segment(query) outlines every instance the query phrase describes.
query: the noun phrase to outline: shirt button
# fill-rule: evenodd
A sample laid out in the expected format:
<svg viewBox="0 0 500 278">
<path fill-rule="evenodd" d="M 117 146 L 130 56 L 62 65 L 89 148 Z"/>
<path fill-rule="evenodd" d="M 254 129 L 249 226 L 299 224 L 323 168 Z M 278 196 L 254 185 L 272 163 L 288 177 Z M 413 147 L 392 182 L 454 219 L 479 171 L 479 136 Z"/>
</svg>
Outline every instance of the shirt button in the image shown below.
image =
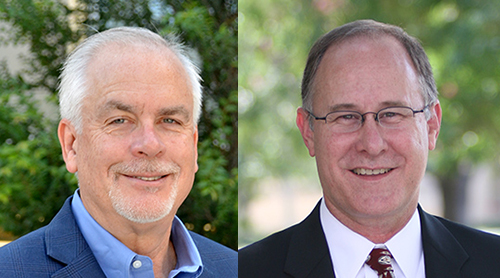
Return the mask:
<svg viewBox="0 0 500 278">
<path fill-rule="evenodd" d="M 142 266 L 142 262 L 139 260 L 135 260 L 133 263 L 133 267 L 136 269 L 140 268 Z"/>
</svg>

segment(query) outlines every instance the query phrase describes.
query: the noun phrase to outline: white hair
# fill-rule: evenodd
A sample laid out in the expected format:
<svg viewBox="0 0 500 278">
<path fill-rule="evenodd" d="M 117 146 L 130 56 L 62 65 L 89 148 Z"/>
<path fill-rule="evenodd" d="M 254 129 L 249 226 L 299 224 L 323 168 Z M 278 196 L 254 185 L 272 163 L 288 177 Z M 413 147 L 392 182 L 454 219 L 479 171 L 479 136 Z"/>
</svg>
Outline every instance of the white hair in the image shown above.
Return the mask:
<svg viewBox="0 0 500 278">
<path fill-rule="evenodd" d="M 120 44 L 153 48 L 159 50 L 168 49 L 174 53 L 181 62 L 187 74 L 191 84 L 193 97 L 193 120 L 197 124 L 201 115 L 202 93 L 200 71 L 188 54 L 188 49 L 180 42 L 178 37 L 174 35 L 169 35 L 165 38 L 147 29 L 138 27 L 118 27 L 93 35 L 86 39 L 70 54 L 65 63 L 60 77 L 59 94 L 60 113 L 61 117 L 67 119 L 72 122 L 78 132 L 82 132 L 82 109 L 83 101 L 89 90 L 87 76 L 87 69 L 92 58 L 102 48 L 110 43 L 118 43 Z"/>
</svg>

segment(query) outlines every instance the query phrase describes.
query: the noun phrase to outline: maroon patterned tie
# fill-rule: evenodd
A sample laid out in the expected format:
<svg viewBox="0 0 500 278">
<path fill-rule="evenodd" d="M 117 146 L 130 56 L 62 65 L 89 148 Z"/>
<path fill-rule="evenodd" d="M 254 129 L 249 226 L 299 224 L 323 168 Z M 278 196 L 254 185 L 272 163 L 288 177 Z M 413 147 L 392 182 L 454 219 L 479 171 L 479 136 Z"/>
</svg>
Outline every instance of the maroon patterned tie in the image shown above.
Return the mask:
<svg viewBox="0 0 500 278">
<path fill-rule="evenodd" d="M 391 264 L 393 257 L 391 253 L 386 249 L 378 248 L 374 248 L 369 255 L 366 262 L 371 268 L 377 272 L 379 278 L 395 278 L 394 272 L 393 268 Z"/>
</svg>

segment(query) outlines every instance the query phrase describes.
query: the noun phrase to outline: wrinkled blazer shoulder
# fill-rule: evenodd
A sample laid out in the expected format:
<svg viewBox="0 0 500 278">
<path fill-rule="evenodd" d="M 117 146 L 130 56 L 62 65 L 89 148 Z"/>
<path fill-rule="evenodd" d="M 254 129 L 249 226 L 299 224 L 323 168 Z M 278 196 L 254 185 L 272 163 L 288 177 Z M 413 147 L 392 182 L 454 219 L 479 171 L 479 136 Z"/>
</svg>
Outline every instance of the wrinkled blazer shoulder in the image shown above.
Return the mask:
<svg viewBox="0 0 500 278">
<path fill-rule="evenodd" d="M 94 256 L 79 229 L 72 212 L 70 203 L 73 197 L 69 197 L 61 209 L 54 218 L 48 225 L 26 235 L 1 248 L 0 249 L 0 277 L 71 277 L 105 277 Z"/>
<path fill-rule="evenodd" d="M 200 254 L 204 268 L 201 278 L 220 277 L 238 277 L 238 256 L 237 252 L 229 248 L 207 238 L 193 232 L 189 232 Z"/>
</svg>

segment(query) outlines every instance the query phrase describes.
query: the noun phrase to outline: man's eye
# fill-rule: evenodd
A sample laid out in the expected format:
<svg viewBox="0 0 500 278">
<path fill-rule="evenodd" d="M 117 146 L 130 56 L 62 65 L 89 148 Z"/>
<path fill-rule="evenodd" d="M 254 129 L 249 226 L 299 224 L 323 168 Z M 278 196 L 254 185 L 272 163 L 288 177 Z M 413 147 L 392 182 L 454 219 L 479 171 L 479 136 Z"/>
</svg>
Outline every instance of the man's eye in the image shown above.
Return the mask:
<svg viewBox="0 0 500 278">
<path fill-rule="evenodd" d="M 113 123 L 116 124 L 121 124 L 125 123 L 125 119 L 121 118 L 113 120 Z"/>
<path fill-rule="evenodd" d="M 337 122 L 347 121 L 358 120 L 359 116 L 355 114 L 340 114 L 342 115 L 337 115 L 337 117 L 335 117 L 334 121 Z"/>
<path fill-rule="evenodd" d="M 351 114 L 346 114 L 348 115 L 344 115 L 340 117 L 338 117 L 346 120 L 354 119 L 355 117 L 355 115 Z"/>
<path fill-rule="evenodd" d="M 163 119 L 164 124 L 165 123 L 167 123 L 172 124 L 177 122 L 173 119 L 169 118 L 167 118 Z"/>
<path fill-rule="evenodd" d="M 379 116 L 382 118 L 391 118 L 395 117 L 402 116 L 401 114 L 394 112 L 385 112 L 381 115 Z"/>
</svg>

